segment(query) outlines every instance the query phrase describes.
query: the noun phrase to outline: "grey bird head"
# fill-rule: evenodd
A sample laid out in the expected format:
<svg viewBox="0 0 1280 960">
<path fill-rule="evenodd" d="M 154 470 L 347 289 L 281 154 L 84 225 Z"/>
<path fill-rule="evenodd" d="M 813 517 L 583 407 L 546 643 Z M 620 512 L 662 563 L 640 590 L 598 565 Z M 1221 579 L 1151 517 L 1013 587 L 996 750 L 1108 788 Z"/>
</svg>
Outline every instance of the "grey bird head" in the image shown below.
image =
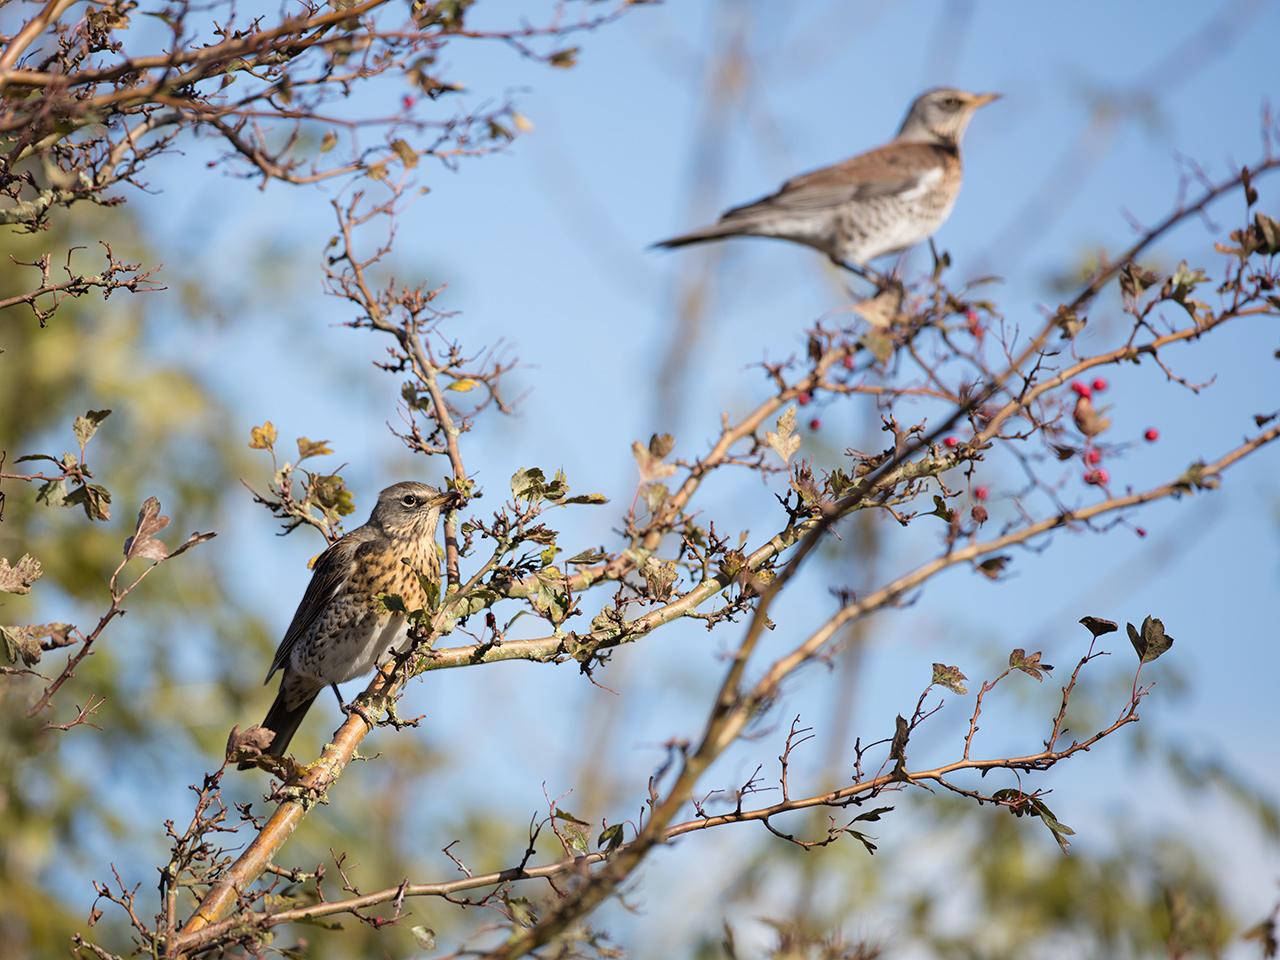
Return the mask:
<svg viewBox="0 0 1280 960">
<path fill-rule="evenodd" d="M 996 93 L 976 94 L 953 88 L 937 88 L 920 95 L 913 103 L 898 133 L 897 142 L 931 143 L 957 147 L 975 111 L 1001 97 Z"/>
<path fill-rule="evenodd" d="M 407 537 L 434 536 L 440 513 L 443 508 L 457 501 L 457 494 L 449 491 L 442 491 L 427 484 L 415 481 L 404 481 L 392 485 L 382 490 L 370 518 L 369 523 L 394 538 Z"/>
</svg>

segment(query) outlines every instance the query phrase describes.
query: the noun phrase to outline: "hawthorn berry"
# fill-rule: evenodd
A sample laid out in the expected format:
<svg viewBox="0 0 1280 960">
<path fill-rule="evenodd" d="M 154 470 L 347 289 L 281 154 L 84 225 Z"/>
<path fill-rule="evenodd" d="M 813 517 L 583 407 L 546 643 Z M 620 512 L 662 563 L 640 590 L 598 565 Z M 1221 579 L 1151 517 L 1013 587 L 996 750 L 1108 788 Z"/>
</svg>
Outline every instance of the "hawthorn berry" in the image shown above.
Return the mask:
<svg viewBox="0 0 1280 960">
<path fill-rule="evenodd" d="M 1108 381 L 1101 377 L 1093 379 L 1091 386 L 1093 391 L 1098 392 L 1103 392 L 1107 390 L 1108 386 Z"/>
<path fill-rule="evenodd" d="M 807 392 L 802 392 L 797 395 L 797 400 L 800 406 L 808 405 L 812 399 L 811 393 Z"/>
<path fill-rule="evenodd" d="M 1094 485 L 1104 486 L 1109 483 L 1109 472 L 1104 468 L 1097 468 L 1087 471 L 1084 475 L 1084 481 L 1089 484 Z"/>
<path fill-rule="evenodd" d="M 1159 438 L 1159 431 L 1153 427 L 1148 429 L 1143 433 L 1144 439 L 1148 442 L 1156 442 Z"/>
<path fill-rule="evenodd" d="M 815 431 L 819 430 L 821 426 L 821 420 L 816 417 L 810 420 L 808 425 L 810 430 Z"/>
<path fill-rule="evenodd" d="M 1086 451 L 1084 457 L 1086 463 L 1090 465 L 1096 465 L 1101 462 L 1102 458 L 1101 452 L 1095 448 L 1091 448 Z"/>
<path fill-rule="evenodd" d="M 1091 397 L 1092 391 L 1088 384 L 1078 381 L 1073 381 L 1070 386 L 1070 389 L 1079 396 L 1086 398 Z"/>
<path fill-rule="evenodd" d="M 984 501 L 988 499 L 989 495 L 989 488 L 983 484 L 974 488 L 973 494 L 976 499 L 980 501 Z"/>
<path fill-rule="evenodd" d="M 954 436 L 948 436 L 943 440 L 943 444 L 949 449 L 952 449 L 959 445 L 959 440 Z"/>
</svg>

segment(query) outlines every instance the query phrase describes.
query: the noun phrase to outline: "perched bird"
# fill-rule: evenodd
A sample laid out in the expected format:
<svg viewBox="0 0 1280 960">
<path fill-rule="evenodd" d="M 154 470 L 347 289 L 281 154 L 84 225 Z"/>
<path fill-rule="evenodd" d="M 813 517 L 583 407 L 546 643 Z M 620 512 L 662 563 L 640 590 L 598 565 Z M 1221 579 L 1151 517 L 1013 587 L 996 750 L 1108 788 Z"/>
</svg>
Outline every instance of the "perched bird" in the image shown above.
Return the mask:
<svg viewBox="0 0 1280 960">
<path fill-rule="evenodd" d="M 424 608 L 428 599 L 422 581 L 439 583 L 439 563 L 435 538 L 441 510 L 457 496 L 416 481 L 399 482 L 382 490 L 368 522 L 335 542 L 317 558 L 309 584 L 271 664 L 266 683 L 279 670 L 284 670 L 279 691 L 261 726 L 275 735 L 263 752 L 281 757 L 317 695 L 329 685 L 343 702 L 336 685 L 369 673 L 392 647 L 402 643 L 408 630 L 404 615 L 390 611 L 377 597 L 381 594 L 399 594 L 408 610 Z M 241 770 L 254 764 L 240 763 Z"/>
<path fill-rule="evenodd" d="M 999 93 L 976 94 L 946 87 L 927 91 L 914 101 L 896 137 L 887 145 L 787 181 L 775 194 L 725 212 L 717 224 L 657 243 L 658 247 L 669 248 L 738 236 L 772 237 L 808 245 L 826 254 L 837 266 L 856 268 L 882 255 L 902 251 L 931 236 L 950 215 L 962 181 L 959 143 L 976 109 L 999 98 Z"/>
</svg>

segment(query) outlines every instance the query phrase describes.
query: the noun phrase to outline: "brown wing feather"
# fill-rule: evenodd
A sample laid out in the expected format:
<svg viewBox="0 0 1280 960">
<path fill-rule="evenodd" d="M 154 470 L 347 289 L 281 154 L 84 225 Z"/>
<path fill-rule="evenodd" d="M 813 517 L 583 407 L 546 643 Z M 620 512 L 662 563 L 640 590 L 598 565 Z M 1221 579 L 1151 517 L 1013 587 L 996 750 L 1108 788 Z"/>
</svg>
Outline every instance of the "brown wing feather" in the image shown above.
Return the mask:
<svg viewBox="0 0 1280 960">
<path fill-rule="evenodd" d="M 367 537 L 363 533 L 364 528 L 359 528 L 333 544 L 318 557 L 314 565 L 312 578 L 276 652 L 265 681 L 269 682 L 276 671 L 286 666 L 293 647 L 315 621 L 325 607 L 341 589 L 352 572 L 355 551 Z"/>
<path fill-rule="evenodd" d="M 918 186 L 925 177 L 947 162 L 947 149 L 930 144 L 896 144 L 876 149 L 841 162 L 788 180 L 777 192 L 752 203 L 729 210 L 722 216 L 722 222 L 750 218 L 758 214 L 780 210 L 799 212 L 831 208 L 850 201 L 904 193 Z"/>
</svg>

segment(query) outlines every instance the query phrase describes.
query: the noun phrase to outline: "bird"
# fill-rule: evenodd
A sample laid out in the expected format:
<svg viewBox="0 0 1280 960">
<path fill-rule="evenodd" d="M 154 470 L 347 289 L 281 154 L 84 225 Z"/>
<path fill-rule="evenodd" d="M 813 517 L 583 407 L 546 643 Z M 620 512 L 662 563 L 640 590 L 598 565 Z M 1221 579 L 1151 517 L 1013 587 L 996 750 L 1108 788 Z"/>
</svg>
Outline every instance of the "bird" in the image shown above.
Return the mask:
<svg viewBox="0 0 1280 960">
<path fill-rule="evenodd" d="M 1000 97 L 997 93 L 972 93 L 952 88 L 936 88 L 923 93 L 913 102 L 895 138 L 887 144 L 844 161 L 788 180 L 775 193 L 725 212 L 716 224 L 656 243 L 662 249 L 741 236 L 772 237 L 806 245 L 825 253 L 835 265 L 866 275 L 865 263 L 886 254 L 900 252 L 930 237 L 951 214 L 962 180 L 959 145 L 976 110 Z"/>
<path fill-rule="evenodd" d="M 428 603 L 427 584 L 440 582 L 436 536 L 441 510 L 456 501 L 457 495 L 417 481 L 403 481 L 382 489 L 368 521 L 331 544 L 315 561 L 311 580 L 274 656 L 265 682 L 283 670 L 279 691 L 260 727 L 274 735 L 262 753 L 281 758 L 317 695 L 327 686 L 332 688 L 344 710 L 348 710 L 336 685 L 371 672 L 388 651 L 401 646 L 409 629 L 404 611 L 392 611 L 379 595 L 392 594 L 400 596 L 406 611 L 425 608 Z M 254 767 L 254 761 L 240 762 L 239 769 Z"/>
</svg>

